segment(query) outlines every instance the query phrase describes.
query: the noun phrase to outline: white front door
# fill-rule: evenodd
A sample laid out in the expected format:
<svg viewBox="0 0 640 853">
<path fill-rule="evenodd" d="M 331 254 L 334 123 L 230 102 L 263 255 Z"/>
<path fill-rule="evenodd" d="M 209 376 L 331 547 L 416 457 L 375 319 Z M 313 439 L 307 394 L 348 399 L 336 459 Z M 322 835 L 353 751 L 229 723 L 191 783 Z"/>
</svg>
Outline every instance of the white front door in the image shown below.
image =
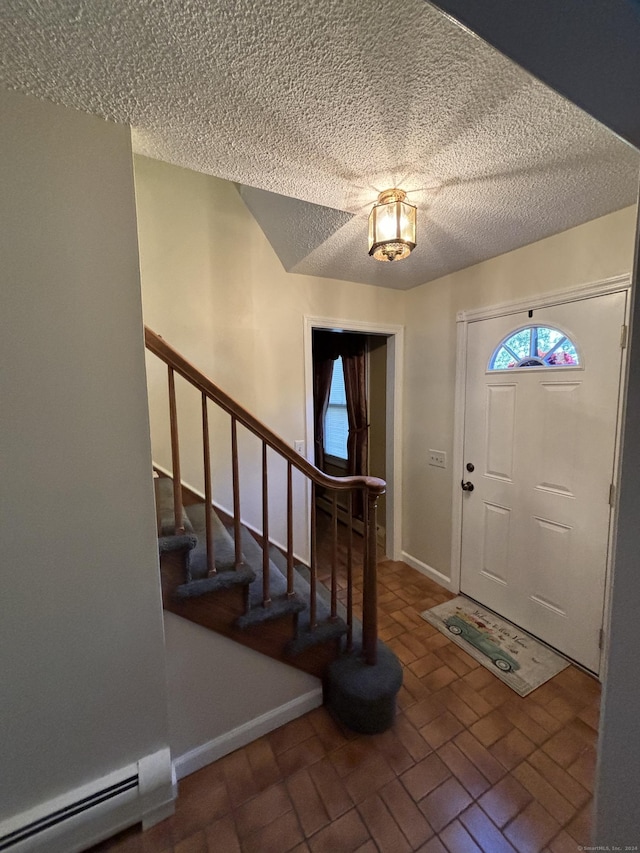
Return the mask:
<svg viewBox="0 0 640 853">
<path fill-rule="evenodd" d="M 626 292 L 619 292 L 541 309 L 469 323 L 465 412 L 462 536 L 461 590 L 596 673 L 599 669 L 604 595 L 621 366 L 621 328 L 625 320 Z M 522 330 L 500 354 L 493 370 L 489 364 L 499 344 Z M 562 362 L 563 366 L 543 366 L 550 361 Z M 561 333 L 566 337 L 553 352 Z"/>
</svg>

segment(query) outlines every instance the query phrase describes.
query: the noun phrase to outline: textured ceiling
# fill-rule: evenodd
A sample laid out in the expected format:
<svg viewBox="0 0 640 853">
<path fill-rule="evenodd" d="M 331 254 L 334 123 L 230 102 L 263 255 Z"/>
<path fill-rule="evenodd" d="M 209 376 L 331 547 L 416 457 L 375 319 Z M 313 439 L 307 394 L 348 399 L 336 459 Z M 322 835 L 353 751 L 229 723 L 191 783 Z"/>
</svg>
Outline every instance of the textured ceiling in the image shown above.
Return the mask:
<svg viewBox="0 0 640 853">
<path fill-rule="evenodd" d="M 586 115 L 420 0 L 317 1 L 272 0 L 268 2 L 193 0 L 4 0 L 0 6 L 0 80 L 4 85 L 133 126 L 137 152 L 241 183 L 241 193 L 287 270 L 406 289 L 635 202 L 639 155 Z M 406 261 L 384 265 L 367 257 L 367 214 L 379 191 L 394 185 L 404 188 L 418 208 L 418 247 Z"/>
</svg>

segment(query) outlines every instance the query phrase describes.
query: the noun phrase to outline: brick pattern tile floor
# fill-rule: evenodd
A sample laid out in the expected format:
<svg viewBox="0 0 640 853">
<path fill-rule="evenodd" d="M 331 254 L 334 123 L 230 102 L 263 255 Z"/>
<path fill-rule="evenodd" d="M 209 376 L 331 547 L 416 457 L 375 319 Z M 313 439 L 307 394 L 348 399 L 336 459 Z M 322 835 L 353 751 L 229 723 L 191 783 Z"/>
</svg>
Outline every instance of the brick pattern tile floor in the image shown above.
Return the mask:
<svg viewBox="0 0 640 853">
<path fill-rule="evenodd" d="M 379 567 L 380 634 L 404 664 L 404 683 L 399 695 L 397 716 L 393 729 L 377 736 L 358 736 L 336 724 L 321 707 L 180 781 L 175 815 L 144 833 L 135 827 L 92 849 L 94 853 L 284 853 L 403 853 L 410 850 L 425 853 L 554 853 L 574 850 L 588 844 L 600 692 L 598 682 L 575 667 L 570 667 L 523 699 L 419 616 L 420 612 L 451 597 L 449 593 L 402 562 L 383 561 Z"/>
</svg>

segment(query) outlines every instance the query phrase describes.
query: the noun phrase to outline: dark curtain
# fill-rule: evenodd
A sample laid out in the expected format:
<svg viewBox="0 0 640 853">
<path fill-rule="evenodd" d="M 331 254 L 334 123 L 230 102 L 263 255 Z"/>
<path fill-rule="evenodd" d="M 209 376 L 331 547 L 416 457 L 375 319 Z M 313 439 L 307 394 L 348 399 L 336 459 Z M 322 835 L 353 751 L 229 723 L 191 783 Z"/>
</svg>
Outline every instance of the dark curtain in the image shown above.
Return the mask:
<svg viewBox="0 0 640 853">
<path fill-rule="evenodd" d="M 347 445 L 348 455 L 348 475 L 368 474 L 368 419 L 366 389 L 366 361 L 364 349 L 343 357 L 347 410 L 349 429 Z"/>
<path fill-rule="evenodd" d="M 362 335 L 313 330 L 314 405 L 315 451 L 315 464 L 324 471 L 324 422 L 329 398 L 334 361 L 340 356 L 343 362 L 349 431 L 347 443 L 347 474 L 352 475 L 366 475 L 368 471 L 368 417 L 366 393 L 366 338 Z M 358 495 L 353 509 L 359 516 L 362 512 L 362 505 Z"/>
<path fill-rule="evenodd" d="M 330 358 L 316 358 L 315 348 L 314 346 L 313 367 L 314 426 L 314 439 L 315 465 L 324 471 L 324 422 L 329 400 L 331 384 L 333 372 L 334 360 Z"/>
</svg>

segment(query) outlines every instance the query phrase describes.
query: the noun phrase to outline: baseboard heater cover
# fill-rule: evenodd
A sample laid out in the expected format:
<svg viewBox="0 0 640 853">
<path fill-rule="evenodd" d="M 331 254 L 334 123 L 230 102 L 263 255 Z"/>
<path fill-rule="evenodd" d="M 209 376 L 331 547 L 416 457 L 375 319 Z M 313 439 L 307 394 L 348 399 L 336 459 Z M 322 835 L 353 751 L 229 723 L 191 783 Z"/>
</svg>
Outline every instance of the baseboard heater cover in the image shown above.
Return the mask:
<svg viewBox="0 0 640 853">
<path fill-rule="evenodd" d="M 169 750 L 164 749 L 68 793 L 40 805 L 0 823 L 0 852 L 17 853 L 35 853 L 39 851 L 72 853 L 83 849 L 137 822 L 144 821 L 149 813 L 160 812 L 158 820 L 172 812 L 175 794 Z"/>
</svg>

